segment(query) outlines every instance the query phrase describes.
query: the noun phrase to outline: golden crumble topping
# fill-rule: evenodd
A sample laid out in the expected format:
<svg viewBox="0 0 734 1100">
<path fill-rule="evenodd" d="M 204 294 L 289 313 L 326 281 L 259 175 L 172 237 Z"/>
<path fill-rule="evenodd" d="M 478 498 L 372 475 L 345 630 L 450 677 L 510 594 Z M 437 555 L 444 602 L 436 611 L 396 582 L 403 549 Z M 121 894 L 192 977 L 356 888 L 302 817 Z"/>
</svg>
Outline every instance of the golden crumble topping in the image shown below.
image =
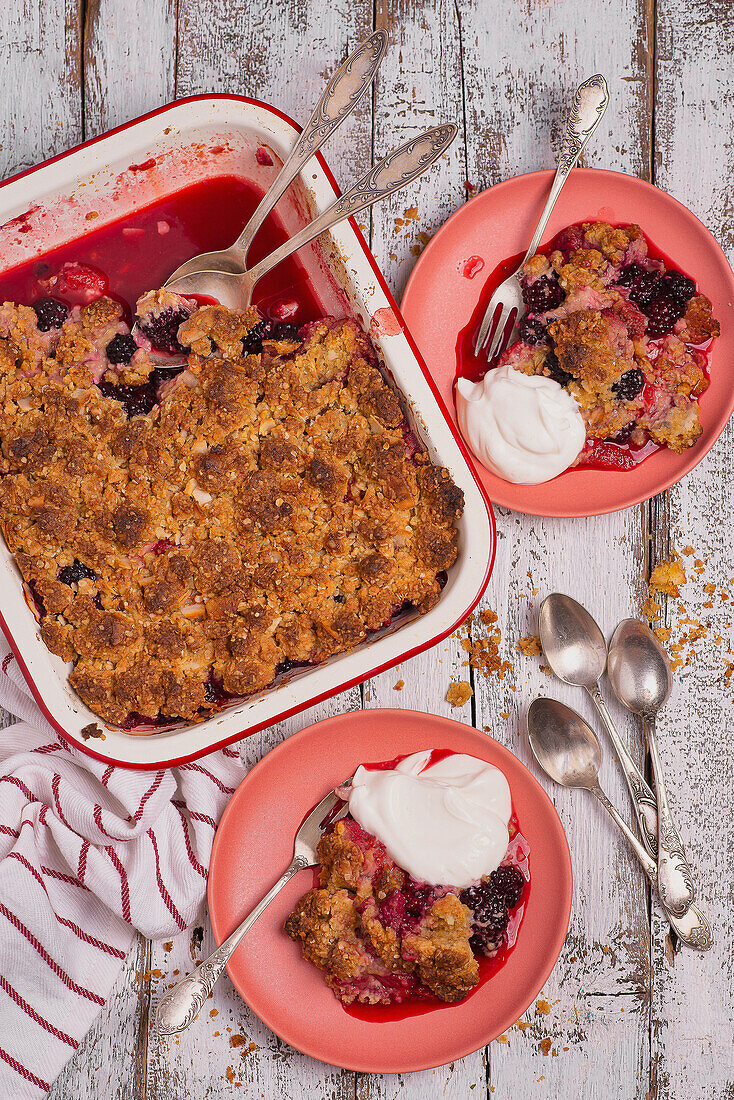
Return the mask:
<svg viewBox="0 0 734 1100">
<path fill-rule="evenodd" d="M 355 646 L 407 604 L 424 613 L 437 603 L 445 571 L 456 560 L 456 521 L 464 500 L 447 471 L 434 466 L 408 429 L 398 397 L 382 378 L 369 339 L 353 321 L 326 318 L 274 340 L 264 336 L 256 352 L 246 355 L 247 338 L 260 320 L 255 310 L 240 315 L 215 305 L 201 307 L 161 290 L 142 298 L 137 312 L 159 318 L 174 311 L 181 322 L 172 338 L 188 350 L 179 372 L 154 366 L 145 338 L 127 363 L 111 362 L 106 350 L 112 338 L 128 333 L 118 304 L 105 297 L 72 312 L 60 328 L 41 333 L 33 309 L 6 303 L 0 310 L 0 526 L 41 612 L 41 634 L 50 650 L 74 665 L 69 679 L 87 706 L 113 725 L 132 717 L 200 719 L 229 696 L 248 695 L 268 687 L 281 669 L 322 660 Z"/>
<path fill-rule="evenodd" d="M 698 400 L 709 384 L 706 371 L 708 345 L 721 331 L 708 298 L 697 292 L 694 281 L 652 256 L 639 225 L 612 226 L 603 222 L 569 226 L 558 235 L 549 256 L 539 252 L 524 264 L 522 286 L 528 316 L 520 323 L 520 339 L 505 352 L 502 362 L 527 374 L 546 375 L 565 387 L 577 402 L 586 426 L 586 446 L 576 461 L 582 461 L 603 441 L 641 448 L 650 441 L 680 454 L 695 443 L 701 434 Z"/>
</svg>

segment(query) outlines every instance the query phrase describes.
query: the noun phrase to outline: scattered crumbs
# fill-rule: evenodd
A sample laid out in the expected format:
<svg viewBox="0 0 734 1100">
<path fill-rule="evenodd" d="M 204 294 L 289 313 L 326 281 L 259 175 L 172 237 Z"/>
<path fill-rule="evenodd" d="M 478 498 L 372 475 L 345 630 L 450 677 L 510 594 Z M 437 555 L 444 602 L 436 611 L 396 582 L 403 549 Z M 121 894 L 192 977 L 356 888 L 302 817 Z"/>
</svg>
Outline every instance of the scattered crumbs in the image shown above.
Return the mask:
<svg viewBox="0 0 734 1100">
<path fill-rule="evenodd" d="M 457 632 L 458 640 L 468 656 L 467 665 L 486 678 L 495 675 L 500 679 L 504 679 L 505 675 L 512 667 L 509 662 L 500 657 L 501 632 L 497 624 L 497 614 L 490 609 L 485 609 L 476 616 L 469 616 Z M 472 627 L 477 625 L 477 617 L 480 625 L 486 628 L 486 633 L 482 636 L 472 637 Z"/>
<path fill-rule="evenodd" d="M 683 548 L 683 554 L 687 556 L 691 556 L 695 554 L 695 549 L 689 545 Z"/>
<path fill-rule="evenodd" d="M 545 664 L 541 664 L 540 669 L 545 675 L 550 677 L 552 673 L 550 666 Z"/>
<path fill-rule="evenodd" d="M 238 1048 L 244 1046 L 248 1043 L 247 1037 L 243 1034 L 235 1034 L 230 1036 L 229 1043 L 231 1048 Z"/>
<path fill-rule="evenodd" d="M 158 968 L 155 968 L 144 971 L 141 975 L 140 980 L 143 982 L 150 982 L 153 977 L 158 978 L 162 977 L 162 971 Z"/>
<path fill-rule="evenodd" d="M 549 1054 L 552 1046 L 552 1039 L 549 1037 L 545 1037 L 539 1044 L 539 1048 L 546 1057 Z"/>
<path fill-rule="evenodd" d="M 649 598 L 643 602 L 641 609 L 643 614 L 648 620 L 653 621 L 658 617 L 661 609 L 660 604 L 652 598 Z"/>
<path fill-rule="evenodd" d="M 500 717 L 506 720 L 509 719 L 510 715 L 509 712 L 503 712 L 500 712 Z"/>
<path fill-rule="evenodd" d="M 558 1052 L 554 1047 L 551 1052 L 551 1053 L 553 1057 L 557 1057 L 558 1056 Z"/>
<path fill-rule="evenodd" d="M 654 592 L 660 592 L 675 597 L 680 597 L 679 586 L 686 583 L 686 575 L 682 564 L 679 559 L 675 558 L 668 561 L 661 561 L 653 570 L 650 578 L 649 587 L 650 595 Z"/>
<path fill-rule="evenodd" d="M 522 1020 L 517 1020 L 514 1026 L 522 1032 L 526 1030 L 532 1026 L 529 1022 Z"/>
<path fill-rule="evenodd" d="M 179 968 L 175 968 L 173 972 L 173 976 L 175 976 L 179 974 L 180 973 Z"/>
<path fill-rule="evenodd" d="M 446 699 L 452 706 L 457 707 L 463 706 L 473 695 L 473 690 L 469 681 L 460 681 L 454 682 L 452 681 L 449 687 L 446 695 Z"/>
<path fill-rule="evenodd" d="M 400 679 L 394 686 L 394 690 L 399 691 L 401 691 L 405 685 L 405 684 L 404 680 Z"/>
<path fill-rule="evenodd" d="M 210 1017 L 215 1017 L 218 1015 L 218 1011 L 215 1007 L 210 1010 Z"/>
<path fill-rule="evenodd" d="M 221 1035 L 221 1032 L 218 1030 L 214 1032 L 214 1036 L 216 1037 Z"/>
<path fill-rule="evenodd" d="M 531 593 L 533 596 L 537 596 L 539 592 L 539 590 L 537 587 L 533 587 Z"/>
<path fill-rule="evenodd" d="M 535 656 L 541 653 L 540 636 L 534 635 L 521 638 L 518 643 L 518 648 L 525 656 Z"/>
<path fill-rule="evenodd" d="M 226 1078 L 230 1083 L 234 1083 L 234 1070 L 232 1066 L 228 1066 L 226 1070 Z"/>
<path fill-rule="evenodd" d="M 173 942 L 174 941 L 171 940 L 164 942 L 163 946 L 164 950 L 164 951 L 169 952 L 172 950 L 173 944 Z"/>
<path fill-rule="evenodd" d="M 669 931 L 665 937 L 665 953 L 668 964 L 671 968 L 674 966 L 676 953 Z"/>
<path fill-rule="evenodd" d="M 413 206 L 408 208 L 404 212 L 406 222 L 417 220 L 419 216 L 418 208 Z"/>
<path fill-rule="evenodd" d="M 671 630 L 667 628 L 657 627 L 654 629 L 654 633 L 660 642 L 666 643 L 670 638 L 671 634 Z"/>
<path fill-rule="evenodd" d="M 562 1048 L 564 1052 L 570 1051 L 568 1050 L 571 1049 L 567 1046 L 565 1046 Z"/>
<path fill-rule="evenodd" d="M 536 1001 L 535 1009 L 537 1014 L 544 1015 L 549 1015 L 551 1010 L 551 1005 L 545 999 L 540 999 Z"/>
<path fill-rule="evenodd" d="M 509 1045 L 509 1039 L 506 1034 L 502 1034 L 497 1037 L 496 1041 L 502 1043 Z"/>
<path fill-rule="evenodd" d="M 96 211 L 88 211 L 85 216 L 85 220 L 92 220 L 96 219 L 100 214 Z"/>
</svg>

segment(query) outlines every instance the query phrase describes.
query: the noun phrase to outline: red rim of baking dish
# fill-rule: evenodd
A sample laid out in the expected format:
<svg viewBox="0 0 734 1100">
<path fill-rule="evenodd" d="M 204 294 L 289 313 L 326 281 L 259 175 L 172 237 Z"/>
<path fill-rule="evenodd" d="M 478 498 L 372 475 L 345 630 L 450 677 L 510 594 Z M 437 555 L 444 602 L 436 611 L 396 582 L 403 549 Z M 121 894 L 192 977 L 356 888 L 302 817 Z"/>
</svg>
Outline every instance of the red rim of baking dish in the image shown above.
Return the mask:
<svg viewBox="0 0 734 1100">
<path fill-rule="evenodd" d="M 461 452 L 469 473 L 477 487 L 487 509 L 491 534 L 491 548 L 484 576 L 472 602 L 453 624 L 420 644 L 362 674 L 288 708 L 274 716 L 193 752 L 152 764 L 121 760 L 98 752 L 66 731 L 56 720 L 45 705 L 40 690 L 31 676 L 0 608 L 0 626 L 33 696 L 45 717 L 58 734 L 87 755 L 101 762 L 134 770 L 155 771 L 177 766 L 211 754 L 231 744 L 280 722 L 307 708 L 378 675 L 436 645 L 460 626 L 478 603 L 486 588 L 494 566 L 497 538 L 496 523 L 490 499 L 475 471 L 469 454 L 419 350 L 406 325 L 389 287 L 354 218 L 350 216 L 348 220 L 382 291 L 395 315 L 444 419 Z M 219 100 L 226 100 L 249 104 L 276 115 L 300 133 L 301 127 L 289 116 L 278 109 L 251 97 L 224 93 L 214 93 L 180 98 L 71 148 L 0 182 L 0 189 L 22 178 L 138 124 L 186 103 Z M 318 151 L 316 158 L 336 196 L 342 193 L 322 154 Z"/>
</svg>

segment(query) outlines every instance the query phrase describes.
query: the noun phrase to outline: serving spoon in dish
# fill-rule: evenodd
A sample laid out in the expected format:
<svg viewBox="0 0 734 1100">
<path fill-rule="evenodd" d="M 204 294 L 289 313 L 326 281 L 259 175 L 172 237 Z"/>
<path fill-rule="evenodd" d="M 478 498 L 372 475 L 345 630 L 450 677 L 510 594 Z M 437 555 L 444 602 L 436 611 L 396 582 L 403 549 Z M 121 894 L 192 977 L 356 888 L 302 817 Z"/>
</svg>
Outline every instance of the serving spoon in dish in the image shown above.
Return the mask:
<svg viewBox="0 0 734 1100">
<path fill-rule="evenodd" d="M 163 996 L 157 1007 L 155 1018 L 156 1028 L 160 1036 L 176 1035 L 184 1031 L 192 1024 L 221 975 L 234 952 L 244 937 L 275 897 L 298 871 L 318 864 L 317 847 L 325 829 L 347 815 L 350 805 L 335 792 L 342 791 L 352 783 L 351 777 L 329 792 L 304 820 L 295 835 L 293 860 L 275 884 L 221 945 L 191 973 L 187 975 Z"/>
<path fill-rule="evenodd" d="M 243 311 L 250 305 L 255 284 L 285 258 L 340 222 L 364 210 L 412 182 L 446 151 L 458 133 L 458 127 L 451 122 L 430 129 L 394 150 L 368 171 L 315 220 L 250 269 L 239 272 L 200 270 L 171 279 L 165 284 L 167 289 L 182 295 L 199 295 L 214 298 L 227 308 Z"/>
<path fill-rule="evenodd" d="M 371 34 L 344 62 L 328 83 L 310 118 L 284 162 L 277 176 L 268 189 L 240 235 L 229 248 L 198 254 L 179 266 L 169 278 L 169 283 L 187 274 L 208 270 L 241 272 L 246 269 L 248 252 L 254 238 L 273 208 L 310 158 L 314 155 L 354 109 L 371 85 L 385 54 L 388 43 L 388 33 L 381 29 Z"/>
</svg>

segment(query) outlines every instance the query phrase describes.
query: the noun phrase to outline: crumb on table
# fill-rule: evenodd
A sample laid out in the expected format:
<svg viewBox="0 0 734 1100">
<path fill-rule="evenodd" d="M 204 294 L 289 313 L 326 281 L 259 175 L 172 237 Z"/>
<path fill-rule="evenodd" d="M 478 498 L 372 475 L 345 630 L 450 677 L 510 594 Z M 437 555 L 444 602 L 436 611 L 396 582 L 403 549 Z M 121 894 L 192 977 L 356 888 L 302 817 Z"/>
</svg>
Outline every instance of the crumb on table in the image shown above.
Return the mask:
<svg viewBox="0 0 734 1100">
<path fill-rule="evenodd" d="M 473 695 L 473 689 L 468 681 L 459 681 L 451 683 L 448 689 L 446 697 L 447 701 L 453 706 L 458 707 L 463 706 Z"/>
<path fill-rule="evenodd" d="M 676 597 L 680 596 L 679 586 L 686 583 L 686 575 L 682 563 L 677 559 L 661 561 L 653 570 L 650 578 L 649 587 L 650 592 L 659 592 Z"/>
<path fill-rule="evenodd" d="M 526 656 L 533 656 L 541 654 L 541 645 L 539 636 L 535 635 L 521 638 L 518 643 L 519 650 Z"/>
</svg>

